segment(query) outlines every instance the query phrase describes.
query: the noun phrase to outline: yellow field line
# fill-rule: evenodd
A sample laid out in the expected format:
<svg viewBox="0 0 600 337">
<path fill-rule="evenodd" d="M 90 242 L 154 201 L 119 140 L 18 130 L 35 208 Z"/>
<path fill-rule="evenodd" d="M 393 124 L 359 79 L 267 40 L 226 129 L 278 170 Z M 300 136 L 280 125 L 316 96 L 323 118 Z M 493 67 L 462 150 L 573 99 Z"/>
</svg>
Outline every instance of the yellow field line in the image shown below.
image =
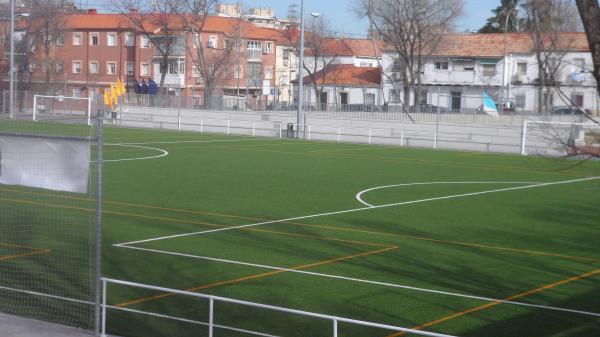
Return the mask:
<svg viewBox="0 0 600 337">
<path fill-rule="evenodd" d="M 4 261 L 6 260 L 24 257 L 30 256 L 34 255 L 45 254 L 50 252 L 50 250 L 43 249 L 36 249 L 35 251 L 24 253 L 12 255 L 4 256 L 0 256 L 0 261 Z"/>
<path fill-rule="evenodd" d="M 502 301 L 511 301 L 521 298 L 547 290 L 572 282 L 600 274 L 600 269 L 575 276 L 559 281 L 534 289 L 530 290 L 514 295 L 505 298 L 500 301 L 495 301 L 459 312 L 451 315 L 446 316 L 412 328 L 415 330 L 419 330 L 456 318 L 475 312 L 487 309 L 503 303 Z M 402 332 L 389 335 L 386 337 L 395 337 L 404 335 L 407 333 Z"/>
<path fill-rule="evenodd" d="M 426 237 L 418 237 L 399 234 L 346 228 L 340 227 L 317 225 L 307 224 L 296 222 L 284 222 L 286 223 L 299 226 L 325 229 L 391 237 L 432 242 L 437 243 L 457 245 L 487 249 L 498 250 L 531 255 L 537 255 L 555 257 L 567 259 L 596 262 L 600 262 L 599 258 L 576 256 L 555 253 L 514 248 L 486 244 L 444 240 Z M 270 219 L 265 219 L 209 212 L 172 208 L 131 203 L 106 201 L 105 204 L 112 204 L 124 206 L 135 207 L 201 215 L 209 215 L 249 220 L 264 221 L 270 221 Z M 204 225 L 222 228 L 226 226 L 205 222 L 142 215 L 135 213 L 129 213 L 105 210 L 103 213 L 156 220 Z M 86 211 L 92 210 L 76 207 L 52 204 L 9 199 L 0 199 L 0 200 L 54 207 L 67 208 Z M 63 198 L 78 200 L 88 200 L 86 199 L 66 196 Z M 26 194 L 42 195 L 34 192 L 22 192 Z M 21 192 L 17 190 L 7 190 L 13 192 Z M 6 190 L 1 188 L 0 190 Z"/>
<path fill-rule="evenodd" d="M 221 286 L 234 284 L 280 274 L 294 270 L 301 270 L 333 263 L 349 260 L 355 258 L 378 254 L 398 248 L 394 247 L 389 247 L 383 249 L 356 254 L 325 260 L 293 267 L 282 270 L 277 270 L 256 274 L 234 279 L 212 283 L 210 284 L 193 287 L 184 291 L 193 292 Z M 163 293 L 158 295 L 142 298 L 117 304 L 116 307 L 123 307 L 157 300 L 176 295 L 175 293 Z"/>
</svg>

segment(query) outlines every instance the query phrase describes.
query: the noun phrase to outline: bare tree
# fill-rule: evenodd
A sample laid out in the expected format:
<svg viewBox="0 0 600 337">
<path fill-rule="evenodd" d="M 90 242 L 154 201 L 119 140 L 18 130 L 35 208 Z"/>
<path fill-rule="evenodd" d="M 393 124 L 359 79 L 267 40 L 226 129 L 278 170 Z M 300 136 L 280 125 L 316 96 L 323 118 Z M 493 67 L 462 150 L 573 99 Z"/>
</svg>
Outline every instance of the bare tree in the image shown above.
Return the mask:
<svg viewBox="0 0 600 337">
<path fill-rule="evenodd" d="M 31 63 L 41 67 L 43 74 L 44 80 L 43 90 L 49 94 L 54 95 L 58 86 L 56 84 L 60 77 L 64 76 L 64 64 L 61 70 L 56 64 L 63 60 L 55 57 L 53 51 L 55 46 L 64 42 L 63 30 L 66 24 L 69 13 L 66 12 L 68 1 L 60 0 L 37 0 L 30 10 L 30 15 L 27 21 L 27 28 L 26 39 L 29 40 L 29 50 L 33 55 L 31 59 Z"/>
<path fill-rule="evenodd" d="M 441 40 L 448 32 L 452 31 L 457 19 L 462 15 L 463 5 L 463 0 L 357 0 L 360 13 L 368 17 L 372 27 L 388 46 L 395 51 L 398 57 L 398 68 L 404 87 L 403 107 L 406 112 L 411 100 L 411 87 L 415 102 L 418 102 L 421 91 L 421 78 L 425 57 L 434 51 Z"/>
<path fill-rule="evenodd" d="M 161 75 L 159 86 L 159 91 L 163 90 L 174 46 L 177 45 L 178 39 L 182 32 L 182 26 L 177 19 L 177 9 L 180 7 L 179 0 L 153 0 L 151 7 L 147 1 L 143 0 L 111 0 L 113 9 L 127 18 L 133 29 L 146 38 L 147 38 L 154 48 L 155 54 L 159 59 L 159 67 Z"/>
<path fill-rule="evenodd" d="M 339 47 L 343 45 L 343 41 L 337 37 L 333 31 L 331 23 L 327 18 L 321 16 L 318 18 L 313 18 L 309 23 L 309 27 L 305 36 L 305 54 L 303 67 L 311 81 L 313 90 L 317 101 L 319 104 L 324 88 L 325 78 L 332 65 L 336 63 L 339 58 Z M 320 71 L 322 76 L 318 75 Z"/>
<path fill-rule="evenodd" d="M 598 84 L 600 84 L 600 6 L 597 0 L 576 0 L 576 2 L 583 26 L 586 33 L 589 46 L 591 50 L 594 67 L 593 74 Z M 596 88 L 600 95 L 600 85 Z"/>
<path fill-rule="evenodd" d="M 221 43 L 216 40 L 208 40 L 207 43 L 203 43 L 201 36 L 205 29 L 209 15 L 213 11 L 217 1 L 213 0 L 179 0 L 177 8 L 178 17 L 186 31 L 192 34 L 193 45 L 187 51 L 193 65 L 202 79 L 204 103 L 205 107 L 211 107 L 214 103 L 214 96 L 222 79 L 233 71 L 228 71 L 228 67 L 232 65 L 234 50 L 240 50 L 241 42 L 237 37 L 243 28 L 244 22 L 239 18 L 224 32 L 226 40 Z M 240 70 L 236 65 L 234 72 Z"/>
<path fill-rule="evenodd" d="M 567 105 L 571 105 L 570 99 L 561 89 L 562 79 L 561 81 L 562 70 L 566 64 L 565 58 L 575 43 L 576 36 L 566 32 L 574 32 L 580 29 L 578 21 L 573 19 L 576 15 L 576 9 L 572 0 L 527 0 L 522 6 L 526 13 L 526 17 L 523 21 L 523 30 L 529 33 L 532 43 L 537 63 L 538 77 L 537 81 L 538 95 L 538 113 L 548 112 L 552 105 L 550 98 L 555 91 Z"/>
</svg>

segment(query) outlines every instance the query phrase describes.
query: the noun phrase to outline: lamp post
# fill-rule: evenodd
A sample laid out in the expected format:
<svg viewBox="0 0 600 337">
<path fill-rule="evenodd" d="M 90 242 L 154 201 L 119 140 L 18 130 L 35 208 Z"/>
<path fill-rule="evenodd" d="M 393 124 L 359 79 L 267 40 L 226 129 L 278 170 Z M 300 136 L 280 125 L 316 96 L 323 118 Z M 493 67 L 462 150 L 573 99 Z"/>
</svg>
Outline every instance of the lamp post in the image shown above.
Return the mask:
<svg viewBox="0 0 600 337">
<path fill-rule="evenodd" d="M 9 107 L 10 119 L 15 117 L 15 54 L 15 44 L 14 40 L 15 28 L 15 4 L 16 0 L 11 0 L 10 3 L 11 8 L 10 23 L 10 53 L 9 86 Z M 17 16 L 23 17 L 27 17 L 30 15 L 27 13 L 22 13 Z"/>
<path fill-rule="evenodd" d="M 305 28 L 304 5 L 304 0 L 301 0 L 301 6 L 300 13 L 301 19 L 300 38 L 298 74 L 299 74 L 298 90 L 297 121 L 297 129 L 296 131 L 298 139 L 300 137 L 299 132 L 300 127 L 301 123 L 301 119 L 303 108 L 303 102 L 304 98 L 303 91 L 303 78 L 304 50 L 304 32 Z M 320 14 L 316 12 L 310 14 L 315 18 L 320 17 Z"/>
<path fill-rule="evenodd" d="M 508 81 L 510 84 L 510 80 L 507 80 L 506 76 L 507 72 L 508 62 L 508 24 L 510 19 L 512 15 L 518 13 L 518 7 L 515 7 L 507 11 L 505 22 L 504 37 L 504 60 L 503 64 L 502 85 L 502 96 L 501 109 L 504 110 L 505 100 L 510 98 L 510 92 L 505 96 L 506 87 Z"/>
</svg>

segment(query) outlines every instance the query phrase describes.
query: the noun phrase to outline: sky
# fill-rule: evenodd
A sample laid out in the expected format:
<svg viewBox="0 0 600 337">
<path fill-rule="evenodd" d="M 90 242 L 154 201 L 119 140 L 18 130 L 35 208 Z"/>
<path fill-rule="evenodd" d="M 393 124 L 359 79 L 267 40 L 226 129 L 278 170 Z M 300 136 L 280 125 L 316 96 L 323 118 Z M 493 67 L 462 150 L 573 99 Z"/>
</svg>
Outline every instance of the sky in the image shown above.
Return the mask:
<svg viewBox="0 0 600 337">
<path fill-rule="evenodd" d="M 305 0 L 305 13 L 318 12 L 331 21 L 333 25 L 333 29 L 338 32 L 346 35 L 359 37 L 366 35 L 368 24 L 367 20 L 361 20 L 356 17 L 352 10 L 355 0 Z M 457 28 L 459 31 L 476 30 L 483 26 L 487 18 L 491 15 L 490 11 L 499 5 L 500 0 L 465 0 L 465 14 L 460 20 Z M 246 8 L 255 7 L 271 7 L 275 10 L 276 16 L 284 18 L 287 16 L 289 5 L 292 3 L 300 4 L 300 0 L 241 0 Z M 86 4 L 89 8 L 106 9 L 111 0 L 75 0 L 77 4 L 81 3 L 85 8 Z M 223 0 L 223 2 L 235 3 L 237 0 Z"/>
</svg>

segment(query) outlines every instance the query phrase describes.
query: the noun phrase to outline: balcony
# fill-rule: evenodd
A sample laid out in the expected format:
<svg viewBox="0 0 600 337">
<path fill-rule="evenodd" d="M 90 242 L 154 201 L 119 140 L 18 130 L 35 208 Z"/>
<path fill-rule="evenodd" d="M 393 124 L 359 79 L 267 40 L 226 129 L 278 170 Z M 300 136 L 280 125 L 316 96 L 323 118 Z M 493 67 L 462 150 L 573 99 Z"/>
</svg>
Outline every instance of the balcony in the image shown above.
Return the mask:
<svg viewBox="0 0 600 337">
<path fill-rule="evenodd" d="M 185 75 L 179 75 L 167 74 L 165 78 L 165 83 L 164 81 L 165 86 L 172 87 L 184 87 L 185 85 Z M 157 74 L 154 78 L 154 81 L 158 84 L 160 84 L 161 76 L 161 74 Z"/>
</svg>

